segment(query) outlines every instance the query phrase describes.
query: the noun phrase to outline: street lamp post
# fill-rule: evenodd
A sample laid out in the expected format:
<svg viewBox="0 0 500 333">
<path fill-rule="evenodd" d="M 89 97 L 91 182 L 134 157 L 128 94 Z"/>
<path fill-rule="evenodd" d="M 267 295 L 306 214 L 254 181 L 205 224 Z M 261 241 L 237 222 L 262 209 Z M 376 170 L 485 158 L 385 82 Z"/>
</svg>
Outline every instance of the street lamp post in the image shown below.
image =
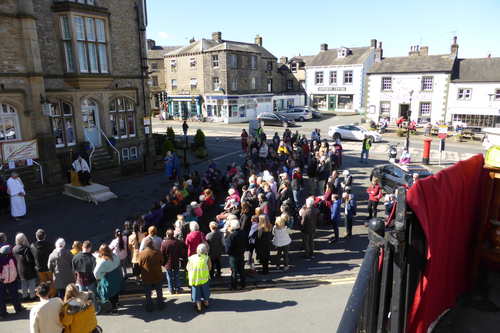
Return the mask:
<svg viewBox="0 0 500 333">
<path fill-rule="evenodd" d="M 406 146 L 405 144 L 406 151 L 409 151 L 410 137 L 410 133 L 409 126 L 411 119 L 411 112 L 412 100 L 412 96 L 414 92 L 414 90 L 411 90 L 409 93 L 410 98 L 409 99 L 409 105 L 408 114 L 407 125 L 406 142 Z"/>
</svg>

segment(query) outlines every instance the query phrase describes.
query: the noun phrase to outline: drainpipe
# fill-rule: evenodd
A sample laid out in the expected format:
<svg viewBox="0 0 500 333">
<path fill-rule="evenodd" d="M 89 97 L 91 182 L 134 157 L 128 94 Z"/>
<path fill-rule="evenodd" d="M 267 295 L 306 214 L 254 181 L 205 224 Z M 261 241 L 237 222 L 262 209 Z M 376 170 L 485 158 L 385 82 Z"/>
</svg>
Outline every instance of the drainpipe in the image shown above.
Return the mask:
<svg viewBox="0 0 500 333">
<path fill-rule="evenodd" d="M 147 74 L 145 75 L 146 67 L 144 63 L 143 42 L 142 33 L 146 31 L 146 27 L 142 23 L 140 17 L 140 9 L 137 3 L 135 3 L 134 7 L 136 11 L 136 17 L 138 29 L 139 53 L 140 62 L 141 70 L 141 82 L 143 99 L 144 113 L 145 117 L 147 112 L 146 103 L 146 97 L 145 82 Z M 147 158 L 150 154 L 149 139 L 152 132 L 152 125 L 151 112 L 148 113 L 149 120 L 150 134 L 145 133 L 146 143 L 146 154 L 143 154 L 143 164 L 144 170 L 147 170 Z M 144 120 L 141 121 L 144 122 Z"/>
</svg>

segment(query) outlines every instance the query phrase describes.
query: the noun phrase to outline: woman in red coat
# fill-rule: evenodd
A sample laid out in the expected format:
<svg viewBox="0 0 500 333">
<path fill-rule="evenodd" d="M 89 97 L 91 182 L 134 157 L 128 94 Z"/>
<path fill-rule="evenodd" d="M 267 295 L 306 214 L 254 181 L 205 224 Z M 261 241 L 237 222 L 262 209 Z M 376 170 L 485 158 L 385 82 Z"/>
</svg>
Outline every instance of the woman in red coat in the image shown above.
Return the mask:
<svg viewBox="0 0 500 333">
<path fill-rule="evenodd" d="M 371 219 L 373 217 L 377 217 L 377 208 L 379 201 L 382 197 L 382 190 L 379 184 L 378 185 L 378 180 L 379 179 L 375 178 L 372 180 L 372 184 L 368 187 L 367 192 L 369 196 L 368 207 L 368 219 Z"/>
<path fill-rule="evenodd" d="M 203 243 L 206 241 L 205 236 L 200 230 L 199 232 L 199 226 L 197 222 L 192 221 L 189 224 L 190 233 L 187 236 L 185 242 L 186 245 L 188 250 L 188 257 L 194 254 L 196 254 L 196 250 L 199 244 Z"/>
</svg>

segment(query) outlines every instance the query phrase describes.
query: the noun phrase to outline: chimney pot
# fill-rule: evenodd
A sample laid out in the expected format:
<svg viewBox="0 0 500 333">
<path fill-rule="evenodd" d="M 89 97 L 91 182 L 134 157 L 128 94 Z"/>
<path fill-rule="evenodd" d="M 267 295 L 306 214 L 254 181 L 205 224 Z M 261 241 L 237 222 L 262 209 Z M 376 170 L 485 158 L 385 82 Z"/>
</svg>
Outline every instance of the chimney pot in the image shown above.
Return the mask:
<svg viewBox="0 0 500 333">
<path fill-rule="evenodd" d="M 221 42 L 222 40 L 222 33 L 220 32 L 213 32 L 212 35 L 212 39 L 216 41 L 217 42 Z"/>
<path fill-rule="evenodd" d="M 324 43 L 320 45 L 320 51 L 327 51 L 328 49 L 328 44 Z"/>
<path fill-rule="evenodd" d="M 453 44 L 451 46 L 451 54 L 455 56 L 455 58 L 458 54 L 459 45 L 457 43 L 457 36 L 454 36 L 453 39 Z"/>
<path fill-rule="evenodd" d="M 255 40 L 255 44 L 257 44 L 257 45 L 262 47 L 263 43 L 263 39 L 260 35 L 256 35 Z"/>
</svg>

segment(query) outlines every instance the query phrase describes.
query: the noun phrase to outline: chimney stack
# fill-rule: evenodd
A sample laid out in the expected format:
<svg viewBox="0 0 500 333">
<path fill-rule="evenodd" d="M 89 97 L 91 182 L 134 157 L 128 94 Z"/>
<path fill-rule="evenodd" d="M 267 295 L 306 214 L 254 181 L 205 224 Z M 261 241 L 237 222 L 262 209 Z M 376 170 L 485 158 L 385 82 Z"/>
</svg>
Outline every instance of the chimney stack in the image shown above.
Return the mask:
<svg viewBox="0 0 500 333">
<path fill-rule="evenodd" d="M 194 35 L 189 41 L 190 44 L 194 43 L 195 41 Z"/>
<path fill-rule="evenodd" d="M 383 58 L 383 55 L 382 42 L 379 42 L 378 46 L 379 47 L 375 49 L 375 62 L 381 62 Z"/>
<path fill-rule="evenodd" d="M 455 56 L 455 58 L 458 54 L 459 45 L 457 43 L 457 36 L 454 36 L 453 39 L 453 44 L 451 46 L 451 55 Z"/>
<path fill-rule="evenodd" d="M 281 58 L 280 56 L 280 63 L 285 64 L 289 63 L 288 62 L 288 58 L 286 56 L 282 56 Z"/>
<path fill-rule="evenodd" d="M 257 44 L 257 45 L 262 47 L 263 43 L 263 39 L 260 35 L 256 35 L 255 40 L 255 44 Z"/>
<path fill-rule="evenodd" d="M 371 48 L 376 48 L 377 46 L 377 40 L 375 39 L 371 39 L 370 44 Z"/>
<path fill-rule="evenodd" d="M 327 51 L 328 49 L 328 44 L 324 43 L 320 45 L 320 51 Z"/>
<path fill-rule="evenodd" d="M 213 32 L 212 35 L 212 39 L 217 42 L 220 43 L 222 40 L 222 33 L 220 32 Z"/>
<path fill-rule="evenodd" d="M 418 56 L 418 46 L 412 46 L 410 47 L 409 56 Z"/>
<path fill-rule="evenodd" d="M 491 53 L 489 53 L 487 57 L 488 58 L 490 59 L 491 57 Z"/>
<path fill-rule="evenodd" d="M 151 50 L 156 46 L 155 41 L 156 40 L 151 39 L 147 39 L 147 47 L 150 51 Z"/>
<path fill-rule="evenodd" d="M 422 46 L 421 48 L 420 46 L 419 52 L 419 56 L 428 56 L 428 52 L 429 48 L 428 46 Z"/>
</svg>

